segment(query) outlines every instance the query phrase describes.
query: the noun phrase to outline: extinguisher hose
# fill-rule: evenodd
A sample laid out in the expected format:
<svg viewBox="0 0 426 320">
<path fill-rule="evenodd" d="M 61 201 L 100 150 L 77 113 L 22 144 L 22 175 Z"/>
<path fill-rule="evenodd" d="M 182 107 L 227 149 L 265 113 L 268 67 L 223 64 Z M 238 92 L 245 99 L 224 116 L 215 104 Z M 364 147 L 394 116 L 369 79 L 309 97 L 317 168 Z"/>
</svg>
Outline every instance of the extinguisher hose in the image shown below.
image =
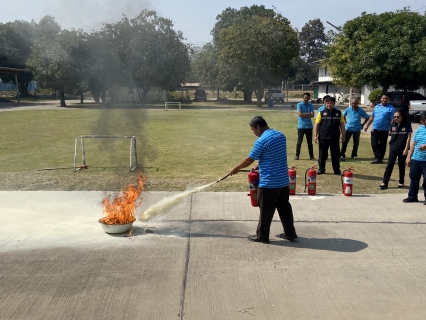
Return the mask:
<svg viewBox="0 0 426 320">
<path fill-rule="evenodd" d="M 228 174 L 220 179 L 219 179 L 215 182 L 218 183 L 222 181 L 231 175 L 231 173 L 228 173 Z M 250 172 L 253 170 L 249 170 L 245 169 L 247 170 L 241 169 L 243 170 L 239 170 L 239 172 Z"/>
<path fill-rule="evenodd" d="M 341 178 L 342 191 L 344 194 L 344 176 L 345 172 L 349 171 L 348 170 L 344 170 L 342 173 Z"/>
<path fill-rule="evenodd" d="M 310 168 L 308 168 L 305 172 L 305 178 L 304 182 L 305 180 L 305 185 L 304 192 L 306 192 L 307 184 L 307 174 Z"/>
</svg>

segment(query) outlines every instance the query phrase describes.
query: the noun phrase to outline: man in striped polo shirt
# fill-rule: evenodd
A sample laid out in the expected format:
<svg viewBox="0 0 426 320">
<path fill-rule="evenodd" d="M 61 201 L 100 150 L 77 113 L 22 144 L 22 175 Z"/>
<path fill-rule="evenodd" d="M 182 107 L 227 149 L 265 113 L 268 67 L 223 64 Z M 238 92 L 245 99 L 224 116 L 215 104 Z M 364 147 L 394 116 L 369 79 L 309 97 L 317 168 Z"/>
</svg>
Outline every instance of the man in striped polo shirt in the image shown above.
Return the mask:
<svg viewBox="0 0 426 320">
<path fill-rule="evenodd" d="M 254 116 L 249 123 L 251 129 L 258 138 L 255 143 L 249 155 L 240 163 L 231 169 L 230 175 L 237 174 L 240 169 L 250 166 L 257 159 L 259 164 L 253 169 L 259 170 L 260 175 L 260 179 L 258 191 L 258 200 L 260 212 L 259 222 L 257 227 L 256 234 L 248 236 L 248 240 L 256 242 L 269 243 L 270 228 L 275 211 L 277 209 L 284 230 L 285 231 L 277 236 L 287 240 L 294 241 L 297 237 L 294 225 L 294 221 L 292 207 L 289 201 L 289 184 L 286 143 L 286 137 L 280 132 L 269 127 L 263 117 L 259 116 Z"/>
<path fill-rule="evenodd" d="M 408 194 L 407 198 L 402 201 L 406 203 L 418 202 L 418 195 L 420 180 L 423 174 L 423 184 L 422 184 L 425 200 L 426 200 L 426 132 L 426 111 L 423 111 L 420 116 L 420 120 L 422 125 L 418 128 L 412 140 L 409 152 L 406 161 L 407 164 L 410 168 L 409 176 L 410 178 L 410 185 Z M 424 203 L 426 206 L 426 201 Z"/>
</svg>

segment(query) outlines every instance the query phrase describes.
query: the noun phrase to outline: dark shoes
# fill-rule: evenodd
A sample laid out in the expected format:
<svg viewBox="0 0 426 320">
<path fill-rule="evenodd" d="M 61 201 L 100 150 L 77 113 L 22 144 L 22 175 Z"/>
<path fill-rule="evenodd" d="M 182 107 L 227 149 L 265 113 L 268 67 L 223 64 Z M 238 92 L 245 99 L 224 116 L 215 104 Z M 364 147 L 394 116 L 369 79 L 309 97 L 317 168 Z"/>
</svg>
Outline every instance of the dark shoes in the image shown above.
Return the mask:
<svg viewBox="0 0 426 320">
<path fill-rule="evenodd" d="M 312 156 L 311 158 L 310 156 L 310 160 L 314 161 L 317 160 L 316 158 Z"/>
<path fill-rule="evenodd" d="M 404 204 L 405 203 L 419 202 L 418 201 L 418 199 L 417 198 L 413 198 L 407 197 L 409 198 L 403 199 Z"/>
<path fill-rule="evenodd" d="M 384 183 L 383 183 L 379 186 L 381 190 L 384 190 L 388 188 L 388 185 Z"/>
<path fill-rule="evenodd" d="M 370 163 L 372 164 L 383 164 L 383 160 L 381 159 L 375 159 L 375 160 Z"/>
<path fill-rule="evenodd" d="M 317 175 L 320 175 L 325 173 L 325 171 L 323 170 L 318 170 L 317 173 Z"/>
<path fill-rule="evenodd" d="M 336 175 L 343 176 L 343 173 L 340 171 L 336 171 L 334 174 Z"/>
<path fill-rule="evenodd" d="M 265 240 L 261 239 L 258 237 L 256 236 L 258 235 L 249 235 L 248 238 L 249 241 L 255 242 L 259 242 L 267 244 L 271 243 L 270 242 L 269 240 Z"/>
<path fill-rule="evenodd" d="M 345 157 L 341 157 L 340 156 L 339 161 L 345 161 Z"/>
<path fill-rule="evenodd" d="M 295 241 L 298 238 L 297 235 L 291 236 L 286 235 L 285 233 L 280 233 L 282 234 L 278 234 L 277 237 L 283 239 L 291 241 Z"/>
</svg>

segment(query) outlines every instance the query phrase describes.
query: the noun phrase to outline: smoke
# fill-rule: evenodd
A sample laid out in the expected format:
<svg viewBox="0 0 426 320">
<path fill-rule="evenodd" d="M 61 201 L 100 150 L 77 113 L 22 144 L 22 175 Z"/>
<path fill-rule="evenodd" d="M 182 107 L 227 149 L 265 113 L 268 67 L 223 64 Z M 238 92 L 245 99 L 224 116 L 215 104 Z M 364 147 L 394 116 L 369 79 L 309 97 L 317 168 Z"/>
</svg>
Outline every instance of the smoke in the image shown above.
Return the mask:
<svg viewBox="0 0 426 320">
<path fill-rule="evenodd" d="M 71 1 L 67 0 L 44 0 L 40 5 L 44 6 L 44 11 L 55 18 L 56 22 L 60 25 L 62 29 L 82 29 L 87 32 L 91 32 L 93 30 L 97 31 L 101 29 L 104 23 L 114 23 L 120 21 L 123 14 L 130 18 L 134 18 L 138 14 L 144 9 L 155 10 L 150 0 L 122 0 L 118 1 L 114 0 L 75 0 Z"/>
</svg>

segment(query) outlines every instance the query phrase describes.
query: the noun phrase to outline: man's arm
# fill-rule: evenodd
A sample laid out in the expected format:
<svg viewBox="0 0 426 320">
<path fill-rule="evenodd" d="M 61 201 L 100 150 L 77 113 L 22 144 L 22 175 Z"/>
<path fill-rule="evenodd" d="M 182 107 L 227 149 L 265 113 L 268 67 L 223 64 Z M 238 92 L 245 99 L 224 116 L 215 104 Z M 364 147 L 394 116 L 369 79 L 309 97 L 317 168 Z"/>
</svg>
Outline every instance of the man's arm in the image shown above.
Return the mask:
<svg viewBox="0 0 426 320">
<path fill-rule="evenodd" d="M 364 128 L 364 130 L 366 133 L 371 123 L 373 122 L 374 118 L 373 116 L 370 116 L 366 122 Z"/>
<path fill-rule="evenodd" d="M 299 111 L 298 114 L 299 117 L 304 118 L 312 118 L 314 117 L 314 113 L 313 112 L 307 113 L 303 113 Z"/>
<path fill-rule="evenodd" d="M 346 136 L 345 124 L 344 122 L 340 122 L 341 139 L 342 144 L 344 141 L 345 143 L 345 134 Z"/>
<path fill-rule="evenodd" d="M 314 141 L 316 144 L 318 140 L 319 124 L 319 123 L 315 123 L 314 130 Z"/>
<path fill-rule="evenodd" d="M 410 148 L 411 138 L 412 133 L 411 132 L 407 134 L 407 139 L 405 148 L 403 152 L 403 155 L 407 155 L 408 153 Z"/>
<path fill-rule="evenodd" d="M 240 169 L 245 168 L 251 165 L 255 160 L 248 157 L 247 156 L 244 160 L 233 168 L 231 169 L 230 174 L 231 176 L 238 173 Z"/>
<path fill-rule="evenodd" d="M 412 140 L 410 147 L 408 151 L 408 154 L 406 159 L 406 163 L 409 168 L 411 165 L 411 158 L 414 151 L 415 146 L 415 142 L 413 141 Z"/>
</svg>

